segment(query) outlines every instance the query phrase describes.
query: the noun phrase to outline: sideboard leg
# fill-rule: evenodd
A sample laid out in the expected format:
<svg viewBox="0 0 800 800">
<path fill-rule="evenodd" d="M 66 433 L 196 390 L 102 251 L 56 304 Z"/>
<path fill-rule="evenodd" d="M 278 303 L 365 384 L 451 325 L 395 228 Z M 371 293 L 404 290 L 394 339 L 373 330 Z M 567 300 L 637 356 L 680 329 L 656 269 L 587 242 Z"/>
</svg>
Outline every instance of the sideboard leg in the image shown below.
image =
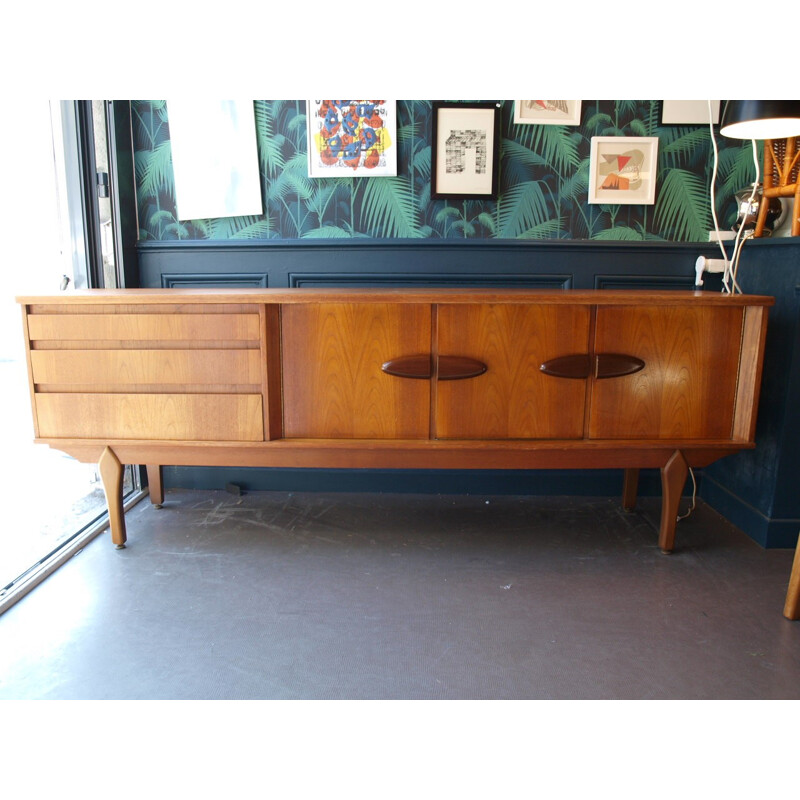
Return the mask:
<svg viewBox="0 0 800 800">
<path fill-rule="evenodd" d="M 99 460 L 98 465 L 107 502 L 112 540 L 118 550 L 124 548 L 127 539 L 124 515 L 123 500 L 123 478 L 124 468 L 110 447 L 106 447 Z"/>
<path fill-rule="evenodd" d="M 674 545 L 675 530 L 682 491 L 688 475 L 689 465 L 680 451 L 675 451 L 661 471 L 662 489 L 662 507 L 659 537 L 659 546 L 663 553 L 671 553 Z"/>
<path fill-rule="evenodd" d="M 800 619 L 800 539 L 799 537 L 794 559 L 784 611 L 784 615 L 787 619 L 794 620 Z"/>
<path fill-rule="evenodd" d="M 639 468 L 627 468 L 624 471 L 623 493 L 622 504 L 624 511 L 632 511 L 636 505 L 638 489 L 639 472 Z"/>
<path fill-rule="evenodd" d="M 163 504 L 164 498 L 162 474 L 162 465 L 146 465 L 146 470 L 149 492 L 151 503 L 157 508 L 161 508 Z"/>
</svg>

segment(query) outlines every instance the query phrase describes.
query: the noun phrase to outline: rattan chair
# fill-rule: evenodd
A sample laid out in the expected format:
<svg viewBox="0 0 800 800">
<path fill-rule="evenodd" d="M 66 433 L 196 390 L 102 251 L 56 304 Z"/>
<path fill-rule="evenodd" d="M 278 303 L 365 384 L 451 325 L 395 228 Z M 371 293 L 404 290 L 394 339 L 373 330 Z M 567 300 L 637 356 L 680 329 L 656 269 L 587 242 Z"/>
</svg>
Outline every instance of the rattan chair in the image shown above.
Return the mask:
<svg viewBox="0 0 800 800">
<path fill-rule="evenodd" d="M 763 199 L 774 198 L 793 197 L 791 232 L 792 237 L 800 235 L 800 184 L 797 179 L 800 168 L 800 137 L 792 137 L 785 139 L 764 140 L 764 152 Z M 760 205 L 754 236 L 759 237 L 763 235 L 769 203 L 763 201 Z"/>
<path fill-rule="evenodd" d="M 784 610 L 784 616 L 789 619 L 794 620 L 800 619 L 800 537 L 795 554 Z"/>
</svg>

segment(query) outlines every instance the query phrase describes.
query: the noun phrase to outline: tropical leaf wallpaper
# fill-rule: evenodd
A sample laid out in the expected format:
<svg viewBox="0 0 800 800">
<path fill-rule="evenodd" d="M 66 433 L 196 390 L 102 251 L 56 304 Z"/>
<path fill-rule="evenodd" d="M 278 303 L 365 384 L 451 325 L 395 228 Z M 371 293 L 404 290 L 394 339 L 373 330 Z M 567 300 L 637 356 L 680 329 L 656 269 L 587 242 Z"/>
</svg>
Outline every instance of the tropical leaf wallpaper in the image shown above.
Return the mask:
<svg viewBox="0 0 800 800">
<path fill-rule="evenodd" d="M 708 126 L 661 125 L 661 101 L 583 100 L 580 126 L 514 124 L 513 101 L 503 101 L 499 196 L 496 201 L 481 199 L 459 201 L 431 199 L 432 102 L 417 100 L 397 102 L 398 172 L 397 177 L 309 179 L 307 172 L 305 100 L 254 100 L 258 148 L 265 215 L 182 221 L 177 220 L 166 101 L 132 101 L 140 240 L 147 241 L 214 239 L 286 240 L 320 238 L 536 239 L 705 241 L 713 225 L 708 198 L 714 159 Z M 659 138 L 656 205 L 589 205 L 588 198 L 590 144 L 592 136 L 655 136 Z M 719 160 L 716 184 L 717 212 L 720 228 L 729 229 L 737 214 L 733 194 L 755 180 L 751 143 L 716 137 Z"/>
</svg>

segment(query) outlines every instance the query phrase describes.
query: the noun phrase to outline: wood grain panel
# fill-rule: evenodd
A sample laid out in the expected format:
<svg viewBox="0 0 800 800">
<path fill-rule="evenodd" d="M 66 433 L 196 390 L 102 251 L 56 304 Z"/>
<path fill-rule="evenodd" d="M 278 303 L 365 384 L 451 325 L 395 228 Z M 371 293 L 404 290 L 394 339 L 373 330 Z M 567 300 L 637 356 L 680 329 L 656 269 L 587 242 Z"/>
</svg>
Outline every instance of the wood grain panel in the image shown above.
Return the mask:
<svg viewBox="0 0 800 800">
<path fill-rule="evenodd" d="M 30 353 L 34 384 L 118 386 L 122 389 L 136 385 L 213 385 L 240 384 L 261 387 L 261 354 L 256 350 L 92 350 L 67 351 L 43 350 Z"/>
<path fill-rule="evenodd" d="M 737 393 L 733 433 L 734 438 L 745 441 L 754 441 L 755 432 L 763 365 L 763 360 L 766 338 L 766 328 L 769 308 L 754 306 L 745 309 L 741 361 Z"/>
<path fill-rule="evenodd" d="M 259 313 L 260 304 L 252 303 L 233 303 L 219 302 L 218 298 L 211 303 L 162 303 L 130 302 L 104 303 L 66 302 L 62 296 L 59 303 L 51 304 L 32 303 L 28 307 L 29 314 L 196 314 L 228 314 Z M 136 299 L 138 292 L 133 289 L 125 289 L 123 297 Z M 102 298 L 108 290 L 89 290 L 93 300 L 99 292 Z M 170 292 L 166 297 L 170 299 L 176 295 Z"/>
<path fill-rule="evenodd" d="M 437 386 L 436 411 L 436 436 L 440 438 L 500 439 L 507 438 L 579 438 L 583 435 L 586 382 L 548 376 L 539 369 L 545 361 L 561 356 L 588 352 L 590 313 L 588 306 L 525 305 L 447 305 L 438 307 L 438 355 L 467 356 L 484 362 L 488 368 L 482 376 L 462 381 L 440 381 Z"/>
<path fill-rule="evenodd" d="M 430 385 L 428 381 L 412 380 L 391 376 L 381 370 L 381 365 L 392 358 L 430 352 L 430 307 L 425 305 L 329 303 L 285 306 L 282 310 L 282 361 L 284 373 L 284 435 L 288 437 L 321 438 L 427 438 L 429 430 Z"/>
<path fill-rule="evenodd" d="M 610 290 L 554 290 L 544 289 L 468 287 L 379 289 L 353 288 L 305 289 L 201 289 L 186 289 L 165 291 L 161 289 L 77 290 L 65 295 L 19 295 L 16 301 L 34 307 L 39 305 L 102 306 L 154 306 L 173 307 L 179 305 L 201 309 L 206 305 L 217 308 L 221 305 L 250 305 L 258 303 L 293 304 L 322 303 L 485 304 L 540 302 L 561 305 L 645 305 L 650 304 L 681 306 L 689 303 L 721 306 L 774 305 L 774 297 L 752 295 L 730 295 L 701 291 L 634 289 Z"/>
<path fill-rule="evenodd" d="M 87 340 L 188 341 L 199 340 L 260 341 L 259 314 L 199 314 L 29 314 L 29 333 L 31 340 L 67 340 L 76 341 Z"/>
<path fill-rule="evenodd" d="M 174 440 L 179 441 L 259 441 L 264 438 L 261 395 L 145 394 L 70 394 L 38 394 L 36 400 L 40 436 L 44 438 L 69 438 Z"/>
<path fill-rule="evenodd" d="M 260 311 L 262 332 L 261 351 L 263 357 L 262 368 L 262 385 L 261 390 L 264 401 L 264 421 L 265 439 L 271 440 L 281 438 L 283 434 L 282 405 L 282 389 L 280 331 L 280 307 L 273 304 L 263 305 Z"/>
<path fill-rule="evenodd" d="M 281 439 L 268 442 L 198 442 L 131 440 L 112 440 L 110 445 L 124 463 L 143 464 L 177 464 L 189 466 L 205 466 L 343 468 L 488 469 L 660 468 L 667 464 L 677 445 L 692 468 L 703 467 L 722 457 L 754 447 L 740 442 L 696 442 L 687 447 L 685 442 L 656 442 L 639 440 L 594 442 L 590 440 L 493 440 L 489 441 L 461 440 L 379 440 L 366 444 L 360 440 Z M 107 444 L 101 440 L 79 439 L 40 440 L 83 461 L 96 462 Z"/>
<path fill-rule="evenodd" d="M 646 366 L 636 374 L 594 382 L 589 431 L 591 438 L 731 439 L 742 334 L 743 309 L 739 307 L 715 307 L 686 305 L 682 307 L 598 308 L 595 352 L 625 353 L 644 360 Z"/>
</svg>

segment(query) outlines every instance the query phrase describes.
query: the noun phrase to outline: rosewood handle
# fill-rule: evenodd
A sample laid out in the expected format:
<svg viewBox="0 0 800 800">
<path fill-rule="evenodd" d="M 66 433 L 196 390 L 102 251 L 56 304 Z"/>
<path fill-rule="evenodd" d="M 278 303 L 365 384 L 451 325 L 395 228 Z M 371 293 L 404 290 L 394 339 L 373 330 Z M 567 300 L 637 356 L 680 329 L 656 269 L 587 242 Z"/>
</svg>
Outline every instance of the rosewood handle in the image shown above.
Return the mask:
<svg viewBox="0 0 800 800">
<path fill-rule="evenodd" d="M 486 364 L 476 359 L 469 357 L 441 355 L 438 359 L 438 380 L 455 380 L 466 379 L 476 377 L 486 372 L 488 368 Z"/>
<path fill-rule="evenodd" d="M 551 376 L 572 379 L 585 379 L 591 376 L 592 372 L 592 357 L 588 354 L 573 354 L 550 359 L 541 365 L 540 370 L 544 373 Z"/>
<path fill-rule="evenodd" d="M 645 362 L 638 358 L 625 354 L 619 354 L 602 353 L 593 356 L 589 354 L 575 354 L 553 358 L 543 363 L 540 368 L 542 372 L 551 376 L 572 379 L 585 379 L 593 376 L 598 379 L 603 379 L 623 376 L 633 374 L 644 368 Z"/>
<path fill-rule="evenodd" d="M 438 357 L 438 380 L 454 380 L 465 379 L 479 376 L 487 371 L 487 365 L 475 359 L 468 357 L 443 355 Z M 403 356 L 386 362 L 381 367 L 383 372 L 398 377 L 416 379 L 430 379 L 433 373 L 432 366 L 432 358 L 428 355 Z"/>
<path fill-rule="evenodd" d="M 618 354 L 605 353 L 596 355 L 596 365 L 595 378 L 601 379 L 625 376 L 633 374 L 643 369 L 645 365 L 644 361 L 636 357 L 625 354 Z"/>
<path fill-rule="evenodd" d="M 381 368 L 384 373 L 398 377 L 416 379 L 430 379 L 432 375 L 432 367 L 430 355 L 416 355 L 412 356 L 406 356 L 390 360 L 384 363 Z"/>
</svg>

